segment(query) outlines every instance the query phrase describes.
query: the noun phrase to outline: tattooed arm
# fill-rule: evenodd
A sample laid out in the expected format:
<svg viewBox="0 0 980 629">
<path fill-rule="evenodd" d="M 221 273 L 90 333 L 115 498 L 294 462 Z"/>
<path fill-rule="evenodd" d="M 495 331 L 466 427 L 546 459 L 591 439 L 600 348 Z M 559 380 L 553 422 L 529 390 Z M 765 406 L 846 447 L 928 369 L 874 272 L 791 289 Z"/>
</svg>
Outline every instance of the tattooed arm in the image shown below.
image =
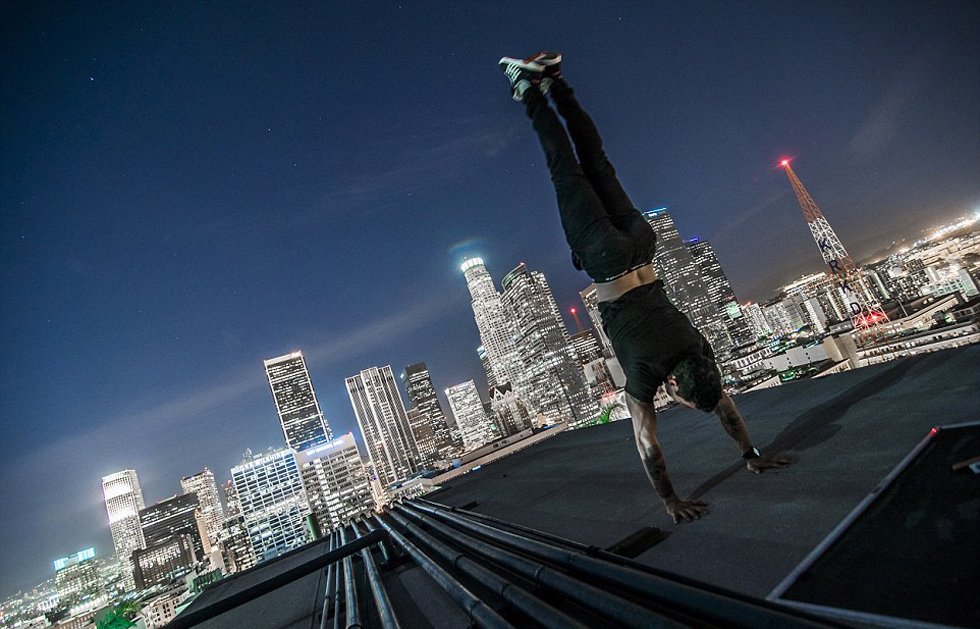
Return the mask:
<svg viewBox="0 0 980 629">
<path fill-rule="evenodd" d="M 723 427 L 739 448 L 739 453 L 744 454 L 753 448 L 752 442 L 743 419 L 731 397 L 723 393 L 721 400 L 715 409 Z M 749 470 L 755 473 L 760 473 L 767 469 L 779 468 L 787 466 L 796 460 L 791 457 L 783 455 L 770 457 L 764 455 L 746 460 L 746 464 Z"/>
<path fill-rule="evenodd" d="M 627 405 L 631 413 L 636 443 L 639 454 L 648 478 L 662 500 L 667 511 L 676 524 L 682 520 L 693 521 L 708 513 L 707 504 L 703 501 L 683 501 L 676 494 L 667 473 L 665 462 L 660 445 L 656 437 L 656 416 L 654 404 L 642 402 L 626 393 Z"/>
</svg>

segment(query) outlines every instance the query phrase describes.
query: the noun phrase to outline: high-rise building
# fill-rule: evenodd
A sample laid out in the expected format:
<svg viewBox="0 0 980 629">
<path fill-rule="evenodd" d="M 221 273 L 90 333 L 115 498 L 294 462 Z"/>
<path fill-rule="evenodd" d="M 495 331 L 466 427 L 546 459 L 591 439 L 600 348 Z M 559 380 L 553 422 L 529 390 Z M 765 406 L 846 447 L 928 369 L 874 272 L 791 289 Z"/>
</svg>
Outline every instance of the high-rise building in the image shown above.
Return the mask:
<svg viewBox="0 0 980 629">
<path fill-rule="evenodd" d="M 121 561 L 130 562 L 132 552 L 145 546 L 139 519 L 139 511 L 145 507 L 142 493 L 135 470 L 124 470 L 101 478 L 103 491 L 116 557 Z"/>
<path fill-rule="evenodd" d="M 319 406 L 302 352 L 298 351 L 286 355 L 263 361 L 287 445 L 294 450 L 299 451 L 327 442 L 332 438 L 332 434 Z"/>
<path fill-rule="evenodd" d="M 192 539 L 196 557 L 200 560 L 205 556 L 205 544 L 199 531 L 197 514 L 200 504 L 198 497 L 194 492 L 181 495 L 176 495 L 144 509 L 139 512 L 140 521 L 145 541 L 147 547 L 159 544 L 174 536 L 182 534 L 187 535 Z"/>
<path fill-rule="evenodd" d="M 257 558 L 253 549 L 245 522 L 244 517 L 239 514 L 227 517 L 223 524 L 219 539 L 218 546 L 220 550 L 225 573 L 229 574 L 246 570 L 257 564 Z"/>
<path fill-rule="evenodd" d="M 200 504 L 201 516 L 205 523 L 208 537 L 212 542 L 216 541 L 224 519 L 224 514 L 219 496 L 216 482 L 213 474 L 207 467 L 202 472 L 181 479 L 181 487 L 184 494 L 196 494 Z"/>
<path fill-rule="evenodd" d="M 599 409 L 591 398 L 584 374 L 572 345 L 549 286 L 543 272 L 527 270 L 526 264 L 522 263 L 503 278 L 502 285 L 504 290 L 501 300 L 516 328 L 516 343 L 524 368 L 523 381 L 527 388 L 527 395 L 535 414 L 544 414 L 550 423 L 566 422 L 574 426 L 588 424 L 596 415 Z"/>
<path fill-rule="evenodd" d="M 578 362 L 581 365 L 587 364 L 602 357 L 602 351 L 591 328 L 571 335 L 570 340 Z"/>
<path fill-rule="evenodd" d="M 700 271 L 701 278 L 710 299 L 717 309 L 730 337 L 734 343 L 740 345 L 752 340 L 751 330 L 740 309 L 736 298 L 729 281 L 709 241 L 695 237 L 684 241 Z"/>
<path fill-rule="evenodd" d="M 241 508 L 239 498 L 233 481 L 228 479 L 222 486 L 225 496 L 225 502 L 227 506 L 226 514 L 225 518 L 232 518 L 241 515 Z"/>
<path fill-rule="evenodd" d="M 421 362 L 407 366 L 401 376 L 407 392 L 410 404 L 419 412 L 418 424 L 419 429 L 413 428 L 420 455 L 428 462 L 451 456 L 454 446 L 451 431 L 431 380 L 429 372 L 425 363 Z M 431 440 L 418 438 L 420 434 L 431 434 Z"/>
<path fill-rule="evenodd" d="M 532 427 L 533 419 L 526 405 L 512 390 L 509 384 L 504 384 L 490 389 L 489 393 L 490 397 L 491 418 L 496 425 L 498 434 L 502 436 L 508 436 Z"/>
<path fill-rule="evenodd" d="M 653 262 L 659 278 L 663 280 L 666 294 L 673 304 L 690 318 L 692 322 L 711 343 L 716 352 L 731 345 L 724 322 L 717 308 L 713 303 L 691 251 L 686 247 L 667 208 L 663 207 L 642 213 L 657 235 L 657 246 Z"/>
<path fill-rule="evenodd" d="M 143 590 L 152 586 L 166 583 L 174 578 L 190 572 L 196 560 L 194 542 L 190 535 L 183 533 L 170 536 L 156 543 L 149 544 L 146 548 L 135 551 L 133 555 L 135 571 L 135 580 L 137 589 Z"/>
<path fill-rule="evenodd" d="M 307 495 L 311 511 L 316 517 L 323 531 L 339 527 L 372 511 L 375 505 L 367 475 L 352 433 L 347 433 L 327 443 L 296 453 L 296 459 Z"/>
<path fill-rule="evenodd" d="M 409 425 L 406 411 L 390 366 L 372 367 L 346 379 L 346 386 L 363 439 L 379 480 L 384 487 L 394 482 L 402 480 L 418 470 L 418 451 Z"/>
<path fill-rule="evenodd" d="M 62 602 L 72 601 L 88 595 L 96 595 L 104 591 L 98 562 L 94 548 L 88 548 L 69 556 L 54 560 L 55 574 L 55 586 Z"/>
<path fill-rule="evenodd" d="M 233 482 L 239 498 L 244 521 L 257 561 L 266 561 L 307 542 L 306 517 L 310 511 L 295 454 L 291 449 L 283 449 L 242 463 L 231 470 Z"/>
<path fill-rule="evenodd" d="M 515 323 L 507 313 L 490 275 L 482 259 L 474 258 L 465 261 L 461 266 L 471 297 L 471 304 L 488 365 L 488 385 L 492 386 L 510 382 L 517 393 L 523 396 L 526 392 L 525 384 L 522 380 L 524 370 L 515 341 L 517 334 Z"/>
<path fill-rule="evenodd" d="M 753 333 L 755 338 L 772 336 L 774 330 L 764 315 L 762 309 L 759 304 L 748 302 L 741 308 Z"/>
<path fill-rule="evenodd" d="M 580 292 L 580 297 L 592 322 L 598 336 L 600 345 L 603 350 L 611 350 L 611 343 L 605 332 L 598 308 L 598 298 L 595 284 L 591 284 L 585 289 Z"/>
<path fill-rule="evenodd" d="M 474 381 L 471 380 L 449 387 L 445 393 L 457 426 L 460 432 L 464 447 L 468 451 L 473 450 L 485 444 L 500 438 L 496 425 L 487 414 L 481 401 Z"/>
</svg>

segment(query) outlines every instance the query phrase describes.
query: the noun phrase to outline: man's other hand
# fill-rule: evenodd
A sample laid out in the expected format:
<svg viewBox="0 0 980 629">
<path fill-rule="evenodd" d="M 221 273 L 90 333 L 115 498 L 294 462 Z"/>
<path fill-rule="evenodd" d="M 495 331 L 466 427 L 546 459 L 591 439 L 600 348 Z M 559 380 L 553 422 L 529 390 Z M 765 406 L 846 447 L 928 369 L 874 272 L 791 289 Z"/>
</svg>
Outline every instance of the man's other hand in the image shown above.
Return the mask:
<svg viewBox="0 0 980 629">
<path fill-rule="evenodd" d="M 780 455 L 769 457 L 764 455 L 747 460 L 746 464 L 749 470 L 755 473 L 761 473 L 768 469 L 783 468 L 795 462 L 796 458 L 785 455 Z"/>
<path fill-rule="evenodd" d="M 667 511 L 676 525 L 683 520 L 688 522 L 696 520 L 709 513 L 707 502 L 701 500 L 687 501 L 683 501 L 679 499 L 664 502 Z"/>
</svg>

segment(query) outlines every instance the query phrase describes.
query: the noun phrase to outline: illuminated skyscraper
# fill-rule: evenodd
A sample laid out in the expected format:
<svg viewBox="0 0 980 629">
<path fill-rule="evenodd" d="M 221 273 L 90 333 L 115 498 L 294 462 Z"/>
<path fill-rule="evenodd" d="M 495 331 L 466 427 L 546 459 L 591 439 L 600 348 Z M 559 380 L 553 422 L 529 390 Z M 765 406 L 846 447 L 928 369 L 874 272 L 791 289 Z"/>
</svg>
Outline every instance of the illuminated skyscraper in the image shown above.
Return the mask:
<svg viewBox="0 0 980 629">
<path fill-rule="evenodd" d="M 75 600 L 85 595 L 98 594 L 103 591 L 102 580 L 94 548 L 89 548 L 54 561 L 55 572 L 55 585 L 62 603 Z"/>
<path fill-rule="evenodd" d="M 316 397 L 302 352 L 298 351 L 286 355 L 263 361 L 287 445 L 294 450 L 299 451 L 329 441 L 332 437 L 329 426 L 324 419 Z"/>
<path fill-rule="evenodd" d="M 241 513 L 240 501 L 233 480 L 225 481 L 222 486 L 225 496 L 225 500 L 227 507 L 226 518 L 232 518 L 240 515 Z"/>
<path fill-rule="evenodd" d="M 497 387 L 493 387 L 489 390 L 491 413 L 491 418 L 495 425 L 500 436 L 509 436 L 531 427 L 534 419 L 526 405 L 521 399 L 514 394 L 509 384 L 505 384 Z"/>
<path fill-rule="evenodd" d="M 729 281 L 709 241 L 698 238 L 693 238 L 684 241 L 700 271 L 701 279 L 711 301 L 717 309 L 720 317 L 724 323 L 729 336 L 738 345 L 752 340 L 752 332 L 740 309 Z"/>
<path fill-rule="evenodd" d="M 604 350 L 611 350 L 611 343 L 604 330 L 600 314 L 598 308 L 598 298 L 595 284 L 591 284 L 585 289 L 580 292 L 580 297 L 593 324 L 593 326 L 599 338 L 600 347 Z"/>
<path fill-rule="evenodd" d="M 481 401 L 474 381 L 470 380 L 450 387 L 445 392 L 451 411 L 454 416 L 466 450 L 473 450 L 500 437 L 495 424 L 487 414 Z"/>
<path fill-rule="evenodd" d="M 295 454 L 292 450 L 284 449 L 245 462 L 231 470 L 233 480 L 240 501 L 242 514 L 252 547 L 259 562 L 273 558 L 307 542 L 306 517 L 310 511 Z"/>
<path fill-rule="evenodd" d="M 420 413 L 416 424 L 410 421 L 419 449 L 420 456 L 430 463 L 435 459 L 446 458 L 451 454 L 453 447 L 452 436 L 425 363 L 421 362 L 407 366 L 401 376 L 405 386 L 411 406 Z M 431 434 L 431 439 L 420 439 L 420 434 Z"/>
<path fill-rule="evenodd" d="M 185 494 L 195 493 L 200 503 L 201 518 L 205 521 L 208 537 L 212 542 L 216 541 L 224 519 L 224 512 L 221 504 L 215 479 L 213 474 L 207 467 L 201 472 L 192 476 L 182 478 L 180 482 L 182 490 Z"/>
<path fill-rule="evenodd" d="M 523 377 L 523 367 L 515 341 L 517 334 L 515 323 L 508 315 L 483 260 L 479 258 L 472 258 L 464 262 L 461 267 L 471 296 L 471 303 L 488 366 L 488 385 L 493 386 L 509 382 L 521 396 L 527 393 Z"/>
<path fill-rule="evenodd" d="M 657 235 L 656 253 L 653 262 L 659 278 L 663 280 L 666 294 L 675 306 L 690 318 L 692 322 L 708 339 L 716 350 L 731 345 L 726 328 L 717 308 L 713 303 L 691 251 L 686 247 L 666 207 L 644 212 L 644 216 Z"/>
<path fill-rule="evenodd" d="M 144 509 L 139 512 L 141 526 L 146 547 L 154 546 L 178 535 L 186 535 L 192 540 L 196 558 L 203 559 L 206 546 L 198 528 L 198 522 L 196 514 L 200 505 L 197 495 L 193 493 L 189 493 L 178 496 L 173 496 Z"/>
<path fill-rule="evenodd" d="M 323 531 L 343 525 L 371 511 L 375 506 L 367 475 L 352 433 L 347 433 L 327 443 L 322 444 L 295 454 L 311 510 L 316 516 Z"/>
<path fill-rule="evenodd" d="M 116 556 L 121 561 L 129 562 L 133 551 L 145 546 L 138 513 L 145 507 L 142 493 L 135 470 L 124 470 L 102 478 L 103 492 Z"/>
<path fill-rule="evenodd" d="M 384 487 L 403 479 L 418 470 L 418 451 L 409 425 L 406 411 L 390 366 L 372 367 L 346 379 L 346 386 L 363 439 L 379 480 Z"/>
<path fill-rule="evenodd" d="M 568 422 L 573 425 L 587 423 L 597 415 L 598 409 L 592 399 L 581 367 L 545 276 L 540 271 L 529 271 L 523 262 L 502 280 L 503 291 L 501 299 L 516 328 L 516 343 L 524 370 L 523 378 L 534 415 L 544 414 L 550 423 Z"/>
</svg>

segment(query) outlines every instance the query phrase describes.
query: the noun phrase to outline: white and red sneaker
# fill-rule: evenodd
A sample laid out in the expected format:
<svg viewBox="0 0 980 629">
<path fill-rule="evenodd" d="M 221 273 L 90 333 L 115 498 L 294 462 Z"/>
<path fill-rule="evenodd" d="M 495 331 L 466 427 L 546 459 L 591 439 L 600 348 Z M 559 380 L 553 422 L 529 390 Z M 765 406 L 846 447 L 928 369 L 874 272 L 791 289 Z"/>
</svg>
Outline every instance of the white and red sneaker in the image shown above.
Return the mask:
<svg viewBox="0 0 980 629">
<path fill-rule="evenodd" d="M 507 57 L 502 57 L 498 63 L 510 81 L 512 92 L 512 97 L 517 101 L 522 101 L 525 91 L 531 87 L 540 87 L 543 75 L 544 67 L 533 61 Z"/>
</svg>

